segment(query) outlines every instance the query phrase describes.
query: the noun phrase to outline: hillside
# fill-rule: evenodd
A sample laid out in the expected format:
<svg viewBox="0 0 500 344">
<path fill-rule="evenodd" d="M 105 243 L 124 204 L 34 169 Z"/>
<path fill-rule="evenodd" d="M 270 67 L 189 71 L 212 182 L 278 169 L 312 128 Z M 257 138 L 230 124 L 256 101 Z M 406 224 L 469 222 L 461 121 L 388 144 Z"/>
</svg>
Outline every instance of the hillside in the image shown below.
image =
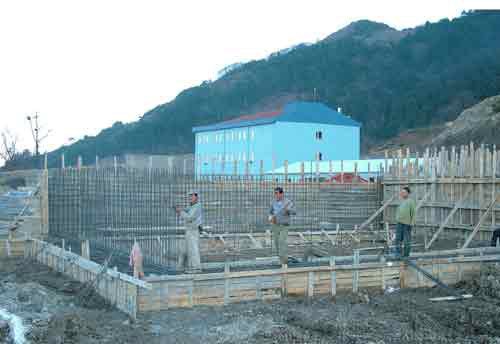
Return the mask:
<svg viewBox="0 0 500 344">
<path fill-rule="evenodd" d="M 500 94 L 486 99 L 479 103 L 463 111 L 456 120 L 446 126 L 445 130 L 432 140 L 432 145 L 458 145 L 467 144 L 471 141 L 476 142 L 483 142 L 491 144 L 495 144 L 500 148 Z"/>
<path fill-rule="evenodd" d="M 393 152 L 403 147 L 410 147 L 413 151 L 417 151 L 423 152 L 426 147 L 456 146 L 469 144 L 471 141 L 476 143 L 495 144 L 500 148 L 500 94 L 486 99 L 464 110 L 455 120 L 441 124 L 422 128 L 411 129 L 400 132 L 397 136 L 387 140 L 380 144 L 372 146 L 366 153 L 371 156 L 383 156 L 386 150 Z"/>
<path fill-rule="evenodd" d="M 92 162 L 96 154 L 104 156 L 129 152 L 152 153 L 183 153 L 192 151 L 194 144 L 191 128 L 236 116 L 243 113 L 273 109 L 293 99 L 312 99 L 313 89 L 317 90 L 317 99 L 333 107 L 340 106 L 356 120 L 363 123 L 363 146 L 365 151 L 374 144 L 382 142 L 409 129 L 441 124 L 455 119 L 461 111 L 487 97 L 500 93 L 500 41 L 497 36 L 500 31 L 500 14 L 481 12 L 471 12 L 451 21 L 446 20 L 401 31 L 396 30 L 384 24 L 364 20 L 353 23 L 316 44 L 299 46 L 284 53 L 274 54 L 266 59 L 249 62 L 231 70 L 217 80 L 184 90 L 172 101 L 159 106 L 144 114 L 141 120 L 128 124 L 118 122 L 95 137 L 87 137 L 65 148 L 67 161 L 72 164 L 78 155 L 82 155 L 86 164 Z M 49 163 L 54 166 L 61 151 L 57 150 L 49 155 Z"/>
</svg>

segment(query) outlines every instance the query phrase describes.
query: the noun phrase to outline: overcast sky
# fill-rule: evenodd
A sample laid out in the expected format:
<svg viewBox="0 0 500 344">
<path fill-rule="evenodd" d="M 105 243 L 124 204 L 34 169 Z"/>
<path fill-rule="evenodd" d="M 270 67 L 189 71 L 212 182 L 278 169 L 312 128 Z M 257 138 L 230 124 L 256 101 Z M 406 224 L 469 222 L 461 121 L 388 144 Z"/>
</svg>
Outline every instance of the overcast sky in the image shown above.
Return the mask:
<svg viewBox="0 0 500 344">
<path fill-rule="evenodd" d="M 204 80 L 214 79 L 218 70 L 234 62 L 263 58 L 275 51 L 303 42 L 314 42 L 356 20 L 365 19 L 382 22 L 399 29 L 459 16 L 462 11 L 475 8 L 498 8 L 500 1 L 463 0 L 361 1 L 228 0 L 199 1 L 183 0 L 156 1 L 98 0 L 69 1 L 65 0 L 0 0 L 0 130 L 8 128 L 19 136 L 22 147 L 33 149 L 26 116 L 38 112 L 43 126 L 53 131 L 42 146 L 42 151 L 54 149 L 68 142 L 69 137 L 80 138 L 85 134 L 93 135 L 117 121 L 129 122 L 155 106 L 169 101 L 185 88 L 197 85 Z"/>
</svg>

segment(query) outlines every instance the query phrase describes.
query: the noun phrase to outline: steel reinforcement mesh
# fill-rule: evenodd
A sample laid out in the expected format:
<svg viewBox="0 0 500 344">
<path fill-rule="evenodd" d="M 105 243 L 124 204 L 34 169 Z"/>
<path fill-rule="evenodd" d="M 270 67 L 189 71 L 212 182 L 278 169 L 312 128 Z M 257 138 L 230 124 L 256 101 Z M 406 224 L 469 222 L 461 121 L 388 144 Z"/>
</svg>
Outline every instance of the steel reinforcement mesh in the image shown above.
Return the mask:
<svg viewBox="0 0 500 344">
<path fill-rule="evenodd" d="M 198 176 L 174 174 L 163 169 L 95 168 L 49 170 L 49 231 L 52 238 L 65 238 L 72 241 L 89 240 L 91 245 L 102 252 L 112 251 L 123 256 L 129 252 L 134 241 L 139 242 L 144 255 L 145 264 L 160 267 L 164 270 L 175 270 L 178 243 L 183 239 L 184 228 L 175 211 L 175 206 L 188 206 L 188 192 L 193 190 L 199 193 L 200 201 L 203 207 L 204 230 L 211 235 L 264 232 L 270 229 L 268 215 L 274 188 L 280 186 L 284 188 L 285 196 L 294 202 L 298 214 L 292 218 L 290 230 L 306 232 L 322 229 L 334 229 L 339 225 L 342 230 L 349 230 L 360 224 L 376 211 L 381 203 L 377 183 L 350 184 L 340 184 L 324 181 L 314 176 L 292 175 L 229 176 L 225 175 Z M 225 248 L 218 259 L 233 260 L 248 258 L 248 253 L 241 247 L 238 234 L 225 241 Z M 257 253 L 268 256 L 272 253 L 264 251 Z M 206 254 L 201 260 L 208 259 Z"/>
</svg>

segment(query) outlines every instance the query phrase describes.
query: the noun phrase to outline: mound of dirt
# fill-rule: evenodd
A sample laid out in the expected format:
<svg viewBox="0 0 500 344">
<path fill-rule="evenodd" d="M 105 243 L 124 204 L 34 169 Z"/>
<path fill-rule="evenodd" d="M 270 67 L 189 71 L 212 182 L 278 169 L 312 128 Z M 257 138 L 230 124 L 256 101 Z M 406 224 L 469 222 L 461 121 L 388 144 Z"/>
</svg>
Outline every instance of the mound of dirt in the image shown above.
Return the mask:
<svg viewBox="0 0 500 344">
<path fill-rule="evenodd" d="M 85 342 L 91 338 L 96 342 L 99 342 L 103 337 L 98 332 L 96 328 L 89 322 L 82 318 L 76 313 L 65 314 L 57 314 L 49 320 L 48 324 L 40 321 L 39 326 L 35 323 L 29 337 L 32 342 L 41 343 L 59 344 L 66 343 L 80 343 Z"/>
</svg>

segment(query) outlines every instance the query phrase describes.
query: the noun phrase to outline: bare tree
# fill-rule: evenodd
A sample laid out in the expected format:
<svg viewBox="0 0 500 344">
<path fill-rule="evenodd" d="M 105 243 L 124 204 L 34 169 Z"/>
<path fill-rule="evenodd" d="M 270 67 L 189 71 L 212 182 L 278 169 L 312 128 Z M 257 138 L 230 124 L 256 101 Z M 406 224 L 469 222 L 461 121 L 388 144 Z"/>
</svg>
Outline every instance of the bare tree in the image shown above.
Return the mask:
<svg viewBox="0 0 500 344">
<path fill-rule="evenodd" d="M 39 124 L 39 116 L 37 111 L 34 116 L 27 116 L 27 120 L 29 121 L 33 139 L 35 144 L 35 156 L 39 156 L 40 145 L 43 140 L 49 136 L 50 130 L 46 131 L 43 135 L 42 132 L 42 128 Z"/>
<path fill-rule="evenodd" d="M 16 135 L 15 135 L 8 129 L 4 129 L 4 131 L 0 133 L 0 141 L 1 139 L 0 148 L 0 158 L 6 162 L 12 161 L 18 156 L 17 143 L 18 139 Z"/>
</svg>

